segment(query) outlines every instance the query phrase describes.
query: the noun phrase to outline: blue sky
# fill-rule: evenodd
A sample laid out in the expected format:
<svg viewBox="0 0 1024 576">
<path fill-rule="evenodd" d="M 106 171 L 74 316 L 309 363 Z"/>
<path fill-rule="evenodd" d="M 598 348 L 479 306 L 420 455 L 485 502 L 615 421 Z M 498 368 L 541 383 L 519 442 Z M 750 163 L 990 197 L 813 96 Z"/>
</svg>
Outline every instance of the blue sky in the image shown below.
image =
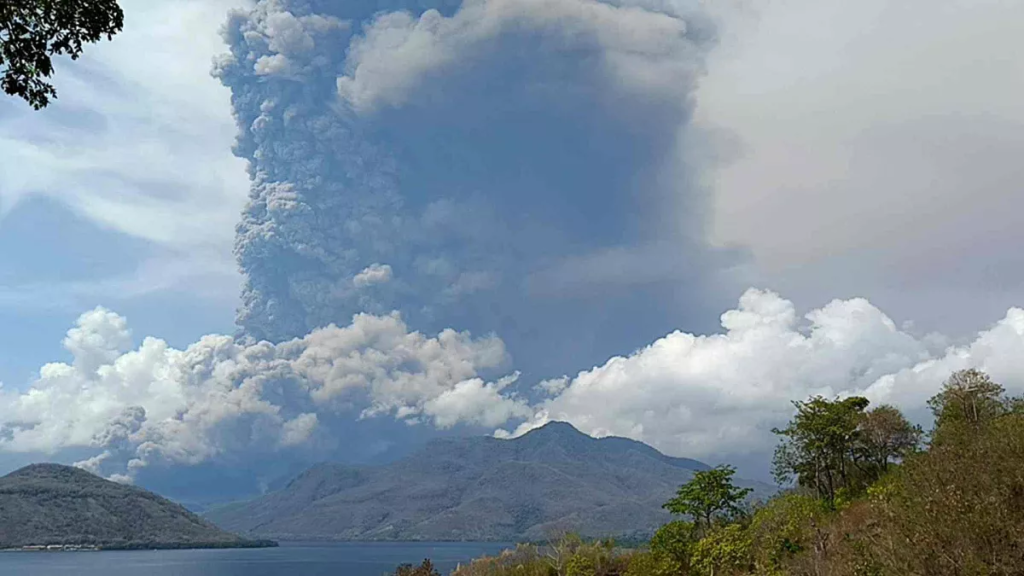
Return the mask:
<svg viewBox="0 0 1024 576">
<path fill-rule="evenodd" d="M 222 48 L 216 30 L 230 4 L 191 2 L 154 9 L 145 3 L 125 3 L 130 27 L 113 43 L 96 45 L 82 61 L 61 67 L 57 84 L 62 96 L 57 104 L 38 114 L 13 98 L 0 102 L 1 143 L 6 165 L 0 178 L 0 250 L 3 254 L 1 295 L 5 350 L 16 350 L 0 365 L 0 379 L 9 386 L 29 383 L 29 375 L 47 361 L 64 358 L 53 346 L 81 312 L 101 304 L 132 312 L 142 334 L 158 333 L 183 346 L 205 331 L 230 331 L 238 283 L 230 251 L 233 226 L 245 195 L 244 164 L 230 156 L 233 129 L 226 94 L 209 78 L 210 58 Z"/>
<path fill-rule="evenodd" d="M 123 34 L 57 69 L 58 101 L 40 113 L 11 98 L 0 103 L 0 398 L 0 464 L 41 457 L 70 460 L 117 478 L 157 482 L 149 470 L 253 469 L 253 487 L 276 473 L 253 463 L 287 449 L 295 465 L 323 458 L 366 460 L 437 434 L 517 433 L 552 419 L 567 419 L 589 433 L 631 436 L 679 456 L 761 463 L 771 447 L 770 428 L 787 415 L 788 400 L 812 393 L 866 393 L 874 400 L 919 407 L 949 370 L 968 365 L 986 368 L 1010 388 L 1024 387 L 1024 320 L 1012 308 L 1024 305 L 1022 198 L 1021 64 L 1014 51 L 1021 33 L 1021 8 L 997 1 L 826 2 L 704 3 L 693 1 L 491 0 L 415 3 L 184 0 L 159 4 L 130 0 Z"/>
</svg>

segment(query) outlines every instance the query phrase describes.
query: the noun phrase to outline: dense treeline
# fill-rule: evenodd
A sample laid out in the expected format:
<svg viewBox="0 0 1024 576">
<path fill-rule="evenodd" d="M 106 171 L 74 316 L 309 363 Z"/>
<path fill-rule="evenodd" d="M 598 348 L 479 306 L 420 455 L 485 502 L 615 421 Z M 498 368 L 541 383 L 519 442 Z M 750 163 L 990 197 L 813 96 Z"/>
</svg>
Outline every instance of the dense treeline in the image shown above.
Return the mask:
<svg viewBox="0 0 1024 576">
<path fill-rule="evenodd" d="M 588 543 L 569 536 L 547 547 L 521 546 L 498 557 L 481 559 L 455 571 L 455 576 L 853 576 L 998 575 L 1024 574 L 1024 400 L 1006 396 L 1004 389 L 979 370 L 955 372 L 927 404 L 935 416 L 933 429 L 927 433 L 910 423 L 898 409 L 886 405 L 870 408 L 866 398 L 827 399 L 819 396 L 795 404 L 796 414 L 786 427 L 773 431 L 781 437 L 772 470 L 779 481 L 792 487 L 768 501 L 748 506 L 746 492 L 732 484 L 733 469 L 724 466 L 695 474 L 664 507 L 685 518 L 663 526 L 644 549 L 620 551 L 609 542 Z M 432 566 L 402 567 L 400 576 L 435 576 Z"/>
</svg>

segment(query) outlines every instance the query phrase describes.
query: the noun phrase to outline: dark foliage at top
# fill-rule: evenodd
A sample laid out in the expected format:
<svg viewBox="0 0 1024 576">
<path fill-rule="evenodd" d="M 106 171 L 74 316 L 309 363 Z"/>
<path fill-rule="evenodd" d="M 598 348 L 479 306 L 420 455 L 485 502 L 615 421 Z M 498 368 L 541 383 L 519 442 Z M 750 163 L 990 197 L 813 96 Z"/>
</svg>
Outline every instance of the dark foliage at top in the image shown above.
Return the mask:
<svg viewBox="0 0 1024 576">
<path fill-rule="evenodd" d="M 56 94 L 55 88 L 47 81 L 53 73 L 52 55 L 65 55 L 75 60 L 81 55 L 84 44 L 97 42 L 105 37 L 109 39 L 122 30 L 124 15 L 116 0 L 0 0 L 0 87 L 8 94 L 22 98 L 36 109 L 44 108 Z"/>
<path fill-rule="evenodd" d="M 717 520 L 741 516 L 744 512 L 745 500 L 753 490 L 736 487 L 731 479 L 736 469 L 723 465 L 709 470 L 695 472 L 693 478 L 679 488 L 676 496 L 665 504 L 664 508 L 675 514 L 691 517 L 696 530 L 707 533 Z"/>
<path fill-rule="evenodd" d="M 798 412 L 786 428 L 773 430 L 784 439 L 776 451 L 774 462 L 774 473 L 780 484 L 795 480 L 800 486 L 811 489 L 831 507 L 835 507 L 837 500 L 849 494 L 863 492 L 867 486 L 877 481 L 888 471 L 891 464 L 900 461 L 918 448 L 923 434 L 921 428 L 912 425 L 895 407 L 884 405 L 867 411 L 869 403 L 866 398 L 856 397 L 832 400 L 817 396 L 803 402 L 793 402 Z"/>
</svg>

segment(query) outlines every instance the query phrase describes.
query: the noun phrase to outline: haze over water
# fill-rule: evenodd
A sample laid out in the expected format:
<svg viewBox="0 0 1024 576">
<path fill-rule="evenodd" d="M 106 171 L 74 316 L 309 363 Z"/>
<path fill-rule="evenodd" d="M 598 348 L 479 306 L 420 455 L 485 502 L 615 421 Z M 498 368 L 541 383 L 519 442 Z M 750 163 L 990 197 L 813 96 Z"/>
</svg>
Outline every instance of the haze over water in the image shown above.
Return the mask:
<svg viewBox="0 0 1024 576">
<path fill-rule="evenodd" d="M 403 563 L 417 564 L 426 558 L 431 558 L 440 572 L 445 573 L 475 557 L 499 552 L 508 545 L 493 543 L 294 543 L 283 542 L 279 548 L 259 549 L 182 550 L 107 552 L 29 553 L 13 552 L 0 554 L 0 574 L 21 574 L 41 576 L 181 576 L 379 576 L 392 573 L 397 566 Z"/>
</svg>

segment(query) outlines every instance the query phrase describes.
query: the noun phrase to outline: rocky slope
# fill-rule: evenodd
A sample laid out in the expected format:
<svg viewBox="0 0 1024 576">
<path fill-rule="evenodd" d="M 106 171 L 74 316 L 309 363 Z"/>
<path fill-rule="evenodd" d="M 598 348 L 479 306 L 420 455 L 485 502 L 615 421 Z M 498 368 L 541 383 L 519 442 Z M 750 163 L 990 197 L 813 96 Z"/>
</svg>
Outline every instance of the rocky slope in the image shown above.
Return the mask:
<svg viewBox="0 0 1024 576">
<path fill-rule="evenodd" d="M 660 507 L 695 470 L 708 468 L 698 461 L 669 457 L 644 444 L 623 438 L 594 439 L 563 423 L 553 423 L 511 441 L 482 437 L 438 440 L 404 459 L 384 466 L 362 467 L 322 464 L 305 471 L 283 489 L 254 500 L 213 509 L 205 517 L 226 529 L 257 536 L 285 539 L 396 540 L 542 540 L 558 532 L 573 531 L 592 536 L 631 535 L 648 533 L 670 519 Z M 771 488 L 762 484 L 754 486 L 763 494 Z"/>
</svg>

